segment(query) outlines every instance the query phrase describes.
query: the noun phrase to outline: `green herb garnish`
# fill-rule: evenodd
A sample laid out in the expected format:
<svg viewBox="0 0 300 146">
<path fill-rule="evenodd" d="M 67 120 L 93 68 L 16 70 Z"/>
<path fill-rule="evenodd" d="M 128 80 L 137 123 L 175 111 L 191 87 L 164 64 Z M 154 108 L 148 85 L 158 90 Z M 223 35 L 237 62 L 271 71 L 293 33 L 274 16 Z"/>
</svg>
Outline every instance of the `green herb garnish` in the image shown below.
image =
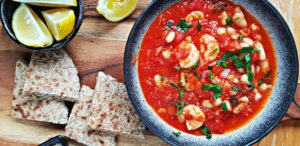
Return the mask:
<svg viewBox="0 0 300 146">
<path fill-rule="evenodd" d="M 196 78 L 200 79 L 198 78 L 202 78 L 202 75 L 198 75 L 198 73 L 197 72 L 193 72 L 193 74 Z"/>
<path fill-rule="evenodd" d="M 162 30 L 164 31 L 166 31 L 170 28 L 166 27 L 163 27 Z"/>
<path fill-rule="evenodd" d="M 270 77 L 272 72 L 271 73 L 271 69 L 264 77 L 260 79 L 258 84 L 260 87 L 263 83 L 268 82 L 270 81 Z"/>
<path fill-rule="evenodd" d="M 243 40 L 244 36 L 243 38 L 243 35 L 241 35 L 237 38 L 240 40 Z"/>
<path fill-rule="evenodd" d="M 163 74 L 160 79 L 162 81 L 166 80 L 165 79 L 165 76 Z"/>
<path fill-rule="evenodd" d="M 221 105 L 222 108 L 225 113 L 227 110 L 228 110 L 226 105 L 227 104 L 223 102 Z"/>
<path fill-rule="evenodd" d="M 211 139 L 212 137 L 210 130 L 205 126 L 202 126 L 201 130 L 204 135 L 205 135 L 207 139 Z"/>
<path fill-rule="evenodd" d="M 243 54 L 252 53 L 259 53 L 260 51 L 261 50 L 256 50 L 250 47 L 243 47 L 242 49 L 238 51 L 239 54 Z"/>
<path fill-rule="evenodd" d="M 218 52 L 219 49 L 217 48 L 212 51 L 214 53 Z"/>
<path fill-rule="evenodd" d="M 174 21 L 172 20 L 168 20 L 166 24 L 166 26 L 171 27 L 173 25 Z"/>
<path fill-rule="evenodd" d="M 176 70 L 180 70 L 180 67 L 178 66 L 174 66 L 175 71 Z"/>
<path fill-rule="evenodd" d="M 220 66 L 223 66 L 225 69 L 227 66 L 226 61 L 233 56 L 234 56 L 234 53 L 232 52 L 226 52 L 221 58 L 218 62 L 217 60 L 217 64 Z"/>
<path fill-rule="evenodd" d="M 226 23 L 227 25 L 231 25 L 232 23 L 232 21 L 230 17 L 227 17 L 226 19 Z"/>
<path fill-rule="evenodd" d="M 236 68 L 241 69 L 239 68 L 244 68 L 245 66 L 245 64 L 242 60 L 242 59 L 234 55 L 235 56 L 231 56 L 233 57 L 231 58 Z"/>
<path fill-rule="evenodd" d="M 192 27 L 193 26 L 185 21 L 187 20 L 181 19 L 178 24 L 177 26 L 182 29 L 185 34 L 188 30 L 188 29 Z"/>
<path fill-rule="evenodd" d="M 204 85 L 202 86 L 202 90 L 206 90 L 205 91 L 209 90 L 213 92 L 214 93 L 213 97 L 215 100 L 221 96 L 222 92 L 222 86 L 220 86 L 216 84 L 207 84 L 209 85 Z"/>
<path fill-rule="evenodd" d="M 208 74 L 208 76 L 211 82 L 213 81 L 213 75 L 210 71 Z"/>
<path fill-rule="evenodd" d="M 198 22 L 197 29 L 200 33 L 202 26 L 198 20 Z"/>
<path fill-rule="evenodd" d="M 238 17 L 233 20 L 239 20 L 241 18 Z"/>
<path fill-rule="evenodd" d="M 173 132 L 173 134 L 174 136 L 179 137 L 181 134 L 181 132 L 177 131 L 179 132 Z"/>
<path fill-rule="evenodd" d="M 186 102 L 186 100 L 182 100 L 180 104 L 179 104 L 176 102 L 174 102 L 175 105 L 177 109 L 177 113 L 175 114 L 179 115 L 183 112 L 184 106 Z"/>
<path fill-rule="evenodd" d="M 208 65 L 208 70 L 212 70 L 212 66 Z"/>
<path fill-rule="evenodd" d="M 195 65 L 190 68 L 191 71 L 192 69 L 192 71 L 198 68 L 199 66 L 200 60 L 198 60 Z"/>
<path fill-rule="evenodd" d="M 248 77 L 248 80 L 251 85 L 253 84 L 253 79 L 254 73 L 250 72 L 251 68 L 251 58 L 249 53 L 245 55 L 246 69 L 246 73 Z"/>
</svg>

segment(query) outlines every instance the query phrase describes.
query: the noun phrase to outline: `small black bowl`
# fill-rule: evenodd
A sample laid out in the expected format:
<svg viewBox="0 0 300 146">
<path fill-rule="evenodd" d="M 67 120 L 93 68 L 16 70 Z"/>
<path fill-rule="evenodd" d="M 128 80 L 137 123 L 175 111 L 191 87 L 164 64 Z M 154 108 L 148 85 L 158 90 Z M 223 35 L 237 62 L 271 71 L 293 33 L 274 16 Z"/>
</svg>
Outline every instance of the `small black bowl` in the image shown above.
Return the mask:
<svg viewBox="0 0 300 146">
<path fill-rule="evenodd" d="M 0 15 L 4 30 L 5 30 L 10 38 L 15 42 L 21 46 L 32 50 L 47 51 L 55 50 L 59 49 L 63 47 L 73 39 L 77 33 L 83 21 L 84 11 L 84 4 L 83 0 L 77 0 L 77 7 L 69 7 L 74 10 L 75 15 L 76 19 L 75 25 L 73 30 L 67 37 L 60 41 L 55 41 L 55 39 L 51 45 L 47 47 L 39 48 L 27 46 L 18 41 L 13 31 L 12 26 L 12 20 L 13 14 L 20 4 L 20 3 L 12 1 L 13 0 L 2 0 L 0 3 Z M 45 7 L 29 5 L 39 16 L 43 21 L 44 19 L 40 12 L 44 10 L 51 9 L 53 9 L 53 7 Z"/>
</svg>

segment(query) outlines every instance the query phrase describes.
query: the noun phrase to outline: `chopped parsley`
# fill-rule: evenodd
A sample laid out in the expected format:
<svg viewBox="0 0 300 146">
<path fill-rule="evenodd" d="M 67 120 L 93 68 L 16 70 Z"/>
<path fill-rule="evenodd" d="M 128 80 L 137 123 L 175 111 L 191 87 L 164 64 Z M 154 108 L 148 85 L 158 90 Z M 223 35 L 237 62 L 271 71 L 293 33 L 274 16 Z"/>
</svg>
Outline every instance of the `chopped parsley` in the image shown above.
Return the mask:
<svg viewBox="0 0 300 146">
<path fill-rule="evenodd" d="M 162 30 L 164 31 L 166 31 L 170 28 L 166 27 L 163 27 Z"/>
<path fill-rule="evenodd" d="M 198 68 L 199 66 L 200 60 L 198 60 L 195 65 L 190 68 L 191 71 L 192 69 L 192 71 Z"/>
<path fill-rule="evenodd" d="M 248 82 L 249 80 L 250 85 L 253 85 L 253 79 L 254 73 L 250 71 L 251 69 L 251 58 L 249 53 L 248 52 L 245 56 L 246 69 L 246 73 L 248 77 Z"/>
<path fill-rule="evenodd" d="M 212 135 L 210 131 L 206 126 L 202 126 L 201 129 L 202 133 L 206 136 L 207 139 L 211 139 L 212 137 Z"/>
<path fill-rule="evenodd" d="M 180 67 L 178 66 L 174 66 L 175 71 L 176 70 L 180 70 Z"/>
<path fill-rule="evenodd" d="M 244 68 L 245 67 L 245 63 L 243 62 L 241 58 L 240 58 L 235 55 L 233 56 L 231 57 L 233 58 L 231 58 L 236 68 L 241 69 L 239 68 Z"/>
<path fill-rule="evenodd" d="M 218 62 L 217 60 L 217 64 L 220 66 L 224 66 L 222 67 L 227 68 L 227 66 L 226 61 L 233 56 L 234 56 L 234 53 L 232 52 L 226 52 L 221 58 Z"/>
<path fill-rule="evenodd" d="M 179 137 L 181 134 L 181 132 L 177 131 L 179 132 L 173 132 L 173 134 L 174 136 Z"/>
<path fill-rule="evenodd" d="M 187 20 L 181 19 L 180 18 L 179 24 L 178 22 L 177 27 L 181 28 L 182 29 L 185 34 L 188 30 L 189 29 L 193 26 L 185 21 Z"/>
<path fill-rule="evenodd" d="M 222 108 L 225 113 L 227 110 L 228 110 L 226 105 L 227 104 L 223 102 L 221 105 Z"/>
<path fill-rule="evenodd" d="M 260 51 L 261 50 L 256 50 L 251 47 L 243 47 L 242 49 L 238 51 L 239 54 L 243 54 L 252 53 L 259 53 Z"/>
<path fill-rule="evenodd" d="M 202 26 L 198 20 L 197 29 L 200 33 Z"/>
<path fill-rule="evenodd" d="M 239 20 L 241 18 L 238 17 L 233 20 Z"/>
<path fill-rule="evenodd" d="M 210 71 L 208 74 L 208 76 L 211 82 L 213 81 L 213 75 Z"/>
<path fill-rule="evenodd" d="M 163 74 L 160 79 L 162 81 L 166 80 L 165 79 L 165 76 Z"/>
<path fill-rule="evenodd" d="M 212 70 L 212 66 L 209 65 L 208 68 L 208 70 Z"/>
<path fill-rule="evenodd" d="M 217 48 L 215 49 L 211 52 L 215 53 L 219 51 L 219 49 Z"/>
<path fill-rule="evenodd" d="M 177 114 L 176 112 L 177 116 L 181 114 L 183 112 L 184 106 L 186 102 L 186 100 L 182 100 L 180 104 L 179 104 L 176 102 L 174 102 L 175 105 L 177 109 Z"/>
<path fill-rule="evenodd" d="M 200 79 L 198 78 L 203 78 L 203 76 L 202 75 L 198 75 L 198 73 L 197 72 L 193 72 L 193 74 L 196 78 Z"/>
<path fill-rule="evenodd" d="M 239 35 L 238 39 L 241 40 L 243 40 L 244 36 L 243 38 L 243 35 Z"/>
<path fill-rule="evenodd" d="M 227 17 L 226 19 L 226 23 L 227 25 L 231 25 L 232 23 L 232 21 L 230 17 Z"/>
<path fill-rule="evenodd" d="M 213 97 L 215 100 L 221 96 L 222 92 L 222 86 L 220 86 L 216 84 L 207 84 L 209 85 L 204 85 L 202 86 L 202 90 L 206 90 L 205 91 L 209 90 L 213 92 L 214 93 Z"/>
</svg>

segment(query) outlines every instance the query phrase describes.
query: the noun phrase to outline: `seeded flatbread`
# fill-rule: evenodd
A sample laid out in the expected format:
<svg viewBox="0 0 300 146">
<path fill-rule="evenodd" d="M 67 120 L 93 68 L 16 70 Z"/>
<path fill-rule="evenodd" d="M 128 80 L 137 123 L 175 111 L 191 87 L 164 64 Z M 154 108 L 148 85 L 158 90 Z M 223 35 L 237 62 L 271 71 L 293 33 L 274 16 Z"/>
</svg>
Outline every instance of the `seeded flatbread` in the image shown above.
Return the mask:
<svg viewBox="0 0 300 146">
<path fill-rule="evenodd" d="M 68 119 L 68 110 L 64 102 L 62 101 L 55 101 L 41 100 L 33 96 L 28 95 L 23 97 L 22 92 L 24 86 L 25 80 L 25 78 L 27 73 L 28 65 L 25 61 L 21 60 L 19 60 L 16 65 L 15 88 L 14 86 L 12 104 L 11 116 L 15 118 L 39 121 L 54 123 L 59 124 L 66 124 Z"/>
<path fill-rule="evenodd" d="M 97 130 L 104 131 L 109 133 L 113 133 L 129 137 L 140 138 L 144 138 L 145 126 L 141 122 L 134 110 L 128 97 L 124 84 L 118 82 L 116 79 L 101 72 L 98 73 L 97 81 L 95 89 L 95 94 L 93 98 L 91 115 L 90 113 L 88 124 L 92 129 Z"/>
<path fill-rule="evenodd" d="M 80 88 L 80 84 L 77 70 L 74 65 L 72 60 L 64 50 L 60 49 L 55 51 L 49 52 L 44 52 L 38 51 L 33 53 L 29 67 L 23 92 L 24 95 L 34 95 L 40 98 L 43 98 L 59 100 L 78 101 Z"/>
<path fill-rule="evenodd" d="M 95 130 L 91 130 L 88 126 L 87 123 L 88 117 L 90 114 L 90 109 L 94 92 L 95 91 L 86 86 L 83 86 L 81 90 L 80 94 L 82 101 L 79 102 L 75 104 L 73 108 L 67 125 L 65 129 L 65 136 L 69 137 L 69 138 L 77 141 L 86 145 L 93 146 L 115 146 L 116 144 L 115 139 L 115 135 L 101 132 Z"/>
</svg>

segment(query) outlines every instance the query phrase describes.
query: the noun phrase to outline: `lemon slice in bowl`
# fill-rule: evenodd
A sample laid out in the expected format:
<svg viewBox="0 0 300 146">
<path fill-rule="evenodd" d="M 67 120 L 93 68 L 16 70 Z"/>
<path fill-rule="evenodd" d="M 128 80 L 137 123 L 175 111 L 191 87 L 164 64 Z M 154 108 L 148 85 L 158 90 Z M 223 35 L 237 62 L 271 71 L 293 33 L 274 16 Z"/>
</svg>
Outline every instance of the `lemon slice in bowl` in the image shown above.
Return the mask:
<svg viewBox="0 0 300 146">
<path fill-rule="evenodd" d="M 25 3 L 33 5 L 41 6 L 52 7 L 62 7 L 77 6 L 77 0 L 14 0 L 12 1 L 18 2 Z"/>
<path fill-rule="evenodd" d="M 48 27 L 53 36 L 54 36 L 55 40 L 59 41 L 63 39 L 69 35 L 72 31 L 74 29 L 75 21 L 75 15 L 73 10 L 68 8 L 56 8 L 58 9 L 54 9 L 43 11 L 42 10 L 42 14 L 44 18 L 46 21 Z"/>
<path fill-rule="evenodd" d="M 32 9 L 25 4 L 21 4 L 16 10 L 13 15 L 12 23 L 12 27 L 16 37 L 18 41 L 27 46 L 34 47 L 46 47 L 51 45 L 53 41 L 53 38 L 47 27 Z"/>
<path fill-rule="evenodd" d="M 98 2 L 97 9 L 98 13 L 103 15 L 107 20 L 114 22 L 120 21 L 127 17 L 128 16 L 136 9 L 138 2 L 138 0 L 99 0 Z"/>
</svg>

